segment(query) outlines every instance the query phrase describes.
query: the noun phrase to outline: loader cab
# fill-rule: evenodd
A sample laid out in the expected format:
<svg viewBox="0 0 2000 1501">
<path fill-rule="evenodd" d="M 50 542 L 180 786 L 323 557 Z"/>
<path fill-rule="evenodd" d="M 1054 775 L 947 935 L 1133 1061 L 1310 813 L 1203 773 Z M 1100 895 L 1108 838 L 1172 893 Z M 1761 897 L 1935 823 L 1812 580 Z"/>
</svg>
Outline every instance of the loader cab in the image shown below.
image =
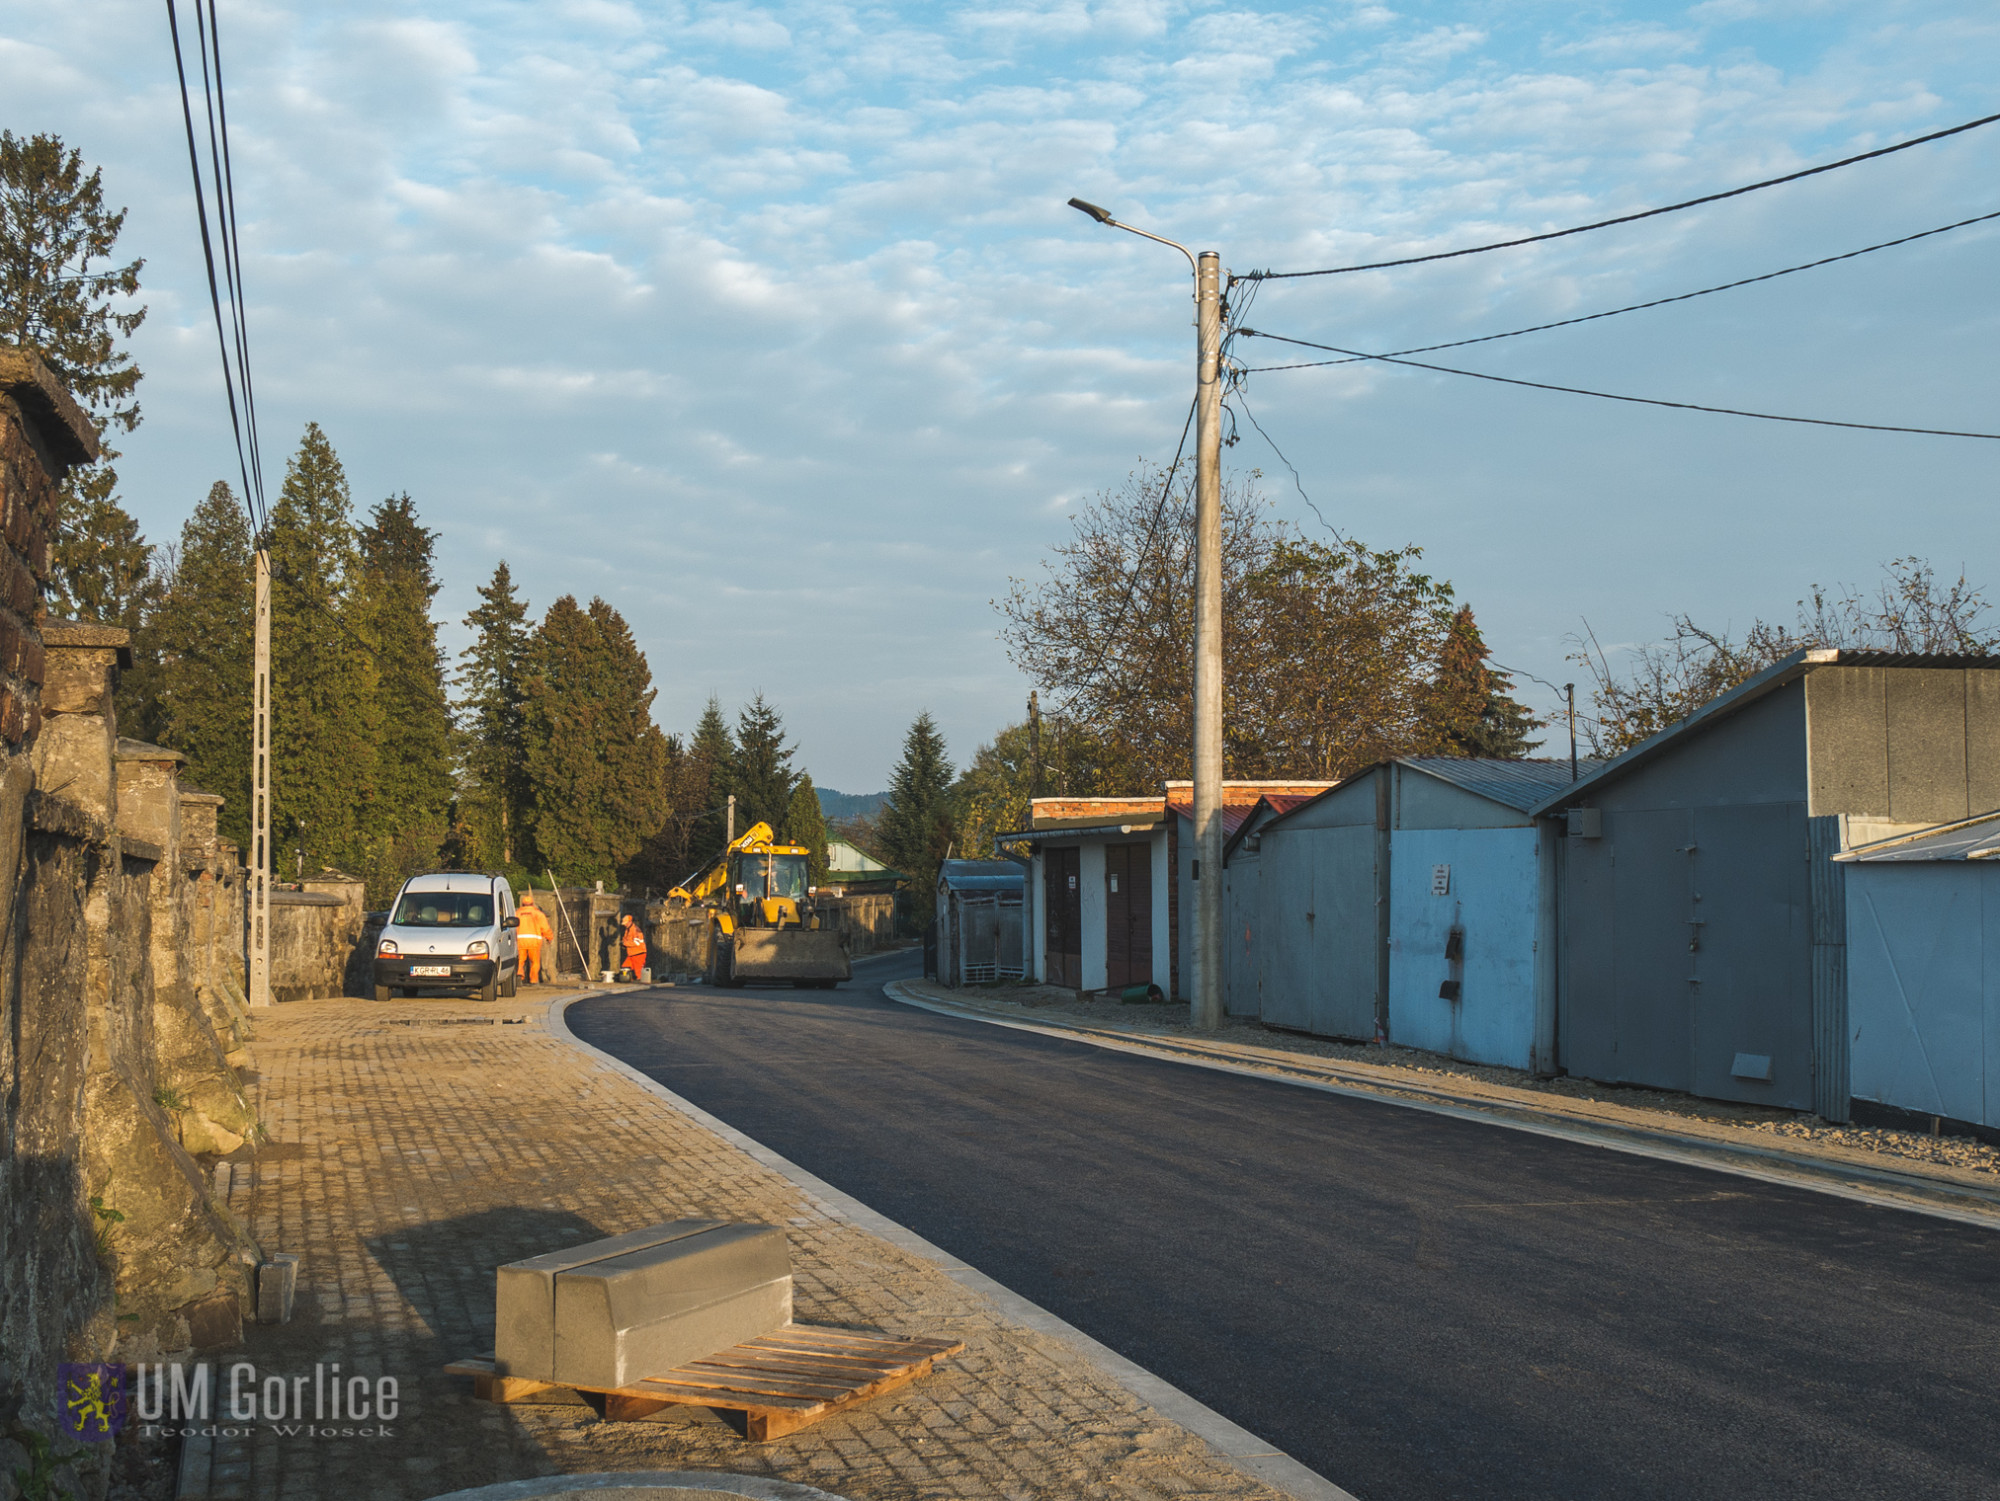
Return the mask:
<svg viewBox="0 0 2000 1501">
<path fill-rule="evenodd" d="M 775 850 L 739 853 L 731 857 L 730 890 L 738 926 L 768 927 L 809 926 L 809 865 L 806 853 Z"/>
</svg>

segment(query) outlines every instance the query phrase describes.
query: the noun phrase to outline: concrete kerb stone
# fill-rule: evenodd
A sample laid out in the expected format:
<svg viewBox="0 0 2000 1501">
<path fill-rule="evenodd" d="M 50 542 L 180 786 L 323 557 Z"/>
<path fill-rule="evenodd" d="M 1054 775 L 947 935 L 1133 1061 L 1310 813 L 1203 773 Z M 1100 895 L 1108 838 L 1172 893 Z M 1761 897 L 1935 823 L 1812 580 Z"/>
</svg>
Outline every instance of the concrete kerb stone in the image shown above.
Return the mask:
<svg viewBox="0 0 2000 1501">
<path fill-rule="evenodd" d="M 1135 1397 L 1204 1442 L 1222 1460 L 1247 1475 L 1301 1501 L 1356 1501 L 1352 1494 L 1150 1372 L 939 1247 L 802 1168 L 615 1057 L 575 1037 L 566 1026 L 566 1009 L 585 996 L 553 997 L 546 1016 L 549 1033 L 579 1049 L 792 1182 L 830 1216 L 842 1219 L 933 1265 L 959 1285 L 982 1298 L 1009 1322 L 1064 1343 Z"/>
<path fill-rule="evenodd" d="M 1443 1091 L 1398 1080 L 1375 1086 L 1300 1076 L 1313 1065 L 1307 1060 L 1287 1061 L 1281 1069 L 1273 1064 L 1199 1055 L 1143 1037 L 1108 1035 L 1083 1028 L 997 1016 L 980 1008 L 955 1006 L 913 993 L 900 980 L 884 984 L 884 993 L 899 1003 L 938 1014 L 1081 1043 L 1108 1050 L 1481 1123 L 1913 1213 L 2000 1231 L 2000 1191 L 1989 1194 L 1909 1174 L 1820 1161 L 1772 1147 L 1733 1143 L 1612 1123 L 1584 1123 L 1535 1111 L 1532 1106 L 1502 1101 L 1466 1102 Z M 1213 1043 L 1216 1051 L 1229 1051 L 1229 1044 Z"/>
<path fill-rule="evenodd" d="M 589 1495 L 593 1501 L 648 1501 L 655 1497 L 679 1497 L 686 1501 L 723 1501 L 727 1498 L 748 1497 L 768 1501 L 844 1501 L 839 1496 L 807 1485 L 768 1478 L 715 1472 L 674 1471 L 634 1472 L 629 1471 L 561 1476 L 514 1481 L 447 1493 L 431 1501 L 563 1501 L 567 1497 Z"/>
</svg>

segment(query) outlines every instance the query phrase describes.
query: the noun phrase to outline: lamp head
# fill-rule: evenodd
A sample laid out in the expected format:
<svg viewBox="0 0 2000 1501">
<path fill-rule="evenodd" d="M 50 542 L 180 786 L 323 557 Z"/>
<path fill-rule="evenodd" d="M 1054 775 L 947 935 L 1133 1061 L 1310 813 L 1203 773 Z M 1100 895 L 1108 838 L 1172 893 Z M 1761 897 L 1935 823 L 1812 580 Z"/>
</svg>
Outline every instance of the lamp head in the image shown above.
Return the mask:
<svg viewBox="0 0 2000 1501">
<path fill-rule="evenodd" d="M 1073 196 L 1068 201 L 1068 206 L 1077 209 L 1102 224 L 1114 224 L 1113 216 L 1108 210 Z"/>
</svg>

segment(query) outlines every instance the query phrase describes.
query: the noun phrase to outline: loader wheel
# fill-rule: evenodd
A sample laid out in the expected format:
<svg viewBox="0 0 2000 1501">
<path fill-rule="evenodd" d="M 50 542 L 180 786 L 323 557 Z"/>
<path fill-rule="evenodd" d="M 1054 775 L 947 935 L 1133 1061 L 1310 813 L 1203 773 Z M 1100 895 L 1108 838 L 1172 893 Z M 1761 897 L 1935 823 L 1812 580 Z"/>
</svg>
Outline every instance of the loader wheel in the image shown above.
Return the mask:
<svg viewBox="0 0 2000 1501">
<path fill-rule="evenodd" d="M 706 978 L 709 985 L 718 988 L 729 988 L 733 982 L 733 945 L 717 937 L 712 943 L 710 967 Z"/>
</svg>

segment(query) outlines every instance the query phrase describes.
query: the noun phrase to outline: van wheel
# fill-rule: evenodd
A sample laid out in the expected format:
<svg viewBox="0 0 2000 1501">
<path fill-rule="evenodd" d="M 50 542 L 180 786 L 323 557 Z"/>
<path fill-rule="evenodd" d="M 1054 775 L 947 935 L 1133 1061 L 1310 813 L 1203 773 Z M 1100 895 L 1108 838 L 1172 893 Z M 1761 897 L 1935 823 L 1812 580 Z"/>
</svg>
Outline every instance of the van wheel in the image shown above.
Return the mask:
<svg viewBox="0 0 2000 1501">
<path fill-rule="evenodd" d="M 389 986 L 377 984 L 373 988 L 373 998 L 378 1003 L 387 1003 L 391 998 L 391 990 Z"/>
<path fill-rule="evenodd" d="M 497 999 L 498 991 L 497 974 L 476 991 L 476 998 L 483 1003 L 492 1003 Z"/>
<path fill-rule="evenodd" d="M 518 965 L 510 971 L 504 985 L 499 992 L 501 998 L 512 999 L 516 996 L 519 977 Z"/>
</svg>

